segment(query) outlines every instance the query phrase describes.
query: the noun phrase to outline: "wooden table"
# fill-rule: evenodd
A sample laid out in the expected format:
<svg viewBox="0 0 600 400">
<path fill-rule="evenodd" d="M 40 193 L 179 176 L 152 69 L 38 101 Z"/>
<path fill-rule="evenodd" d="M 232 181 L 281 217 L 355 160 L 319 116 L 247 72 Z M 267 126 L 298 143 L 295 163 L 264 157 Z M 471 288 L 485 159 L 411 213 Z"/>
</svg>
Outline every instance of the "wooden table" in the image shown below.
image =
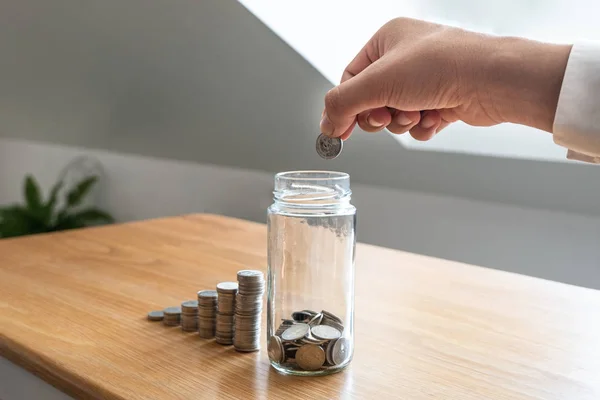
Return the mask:
<svg viewBox="0 0 600 400">
<path fill-rule="evenodd" d="M 600 292 L 592 290 L 361 244 L 357 247 L 356 312 L 356 352 L 352 366 L 342 373 L 322 378 L 301 378 L 278 375 L 268 364 L 265 347 L 258 353 L 238 354 L 234 349 L 146 320 L 146 312 L 193 298 L 199 289 L 214 287 L 218 281 L 233 280 L 238 269 L 252 268 L 266 271 L 266 226 L 213 215 L 192 215 L 0 241 L 0 354 L 74 397 L 105 399 L 211 399 L 218 398 L 321 399 L 353 398 L 368 399 L 571 399 L 575 400 L 600 399 Z"/>
</svg>

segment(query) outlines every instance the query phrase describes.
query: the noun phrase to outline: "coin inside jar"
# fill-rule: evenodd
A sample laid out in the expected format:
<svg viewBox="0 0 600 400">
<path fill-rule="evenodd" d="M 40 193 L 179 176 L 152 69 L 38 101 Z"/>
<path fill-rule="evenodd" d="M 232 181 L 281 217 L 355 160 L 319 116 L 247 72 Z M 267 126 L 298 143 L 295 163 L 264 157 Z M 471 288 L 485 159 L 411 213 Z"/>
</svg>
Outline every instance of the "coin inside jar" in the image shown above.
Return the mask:
<svg viewBox="0 0 600 400">
<path fill-rule="evenodd" d="M 343 321 L 340 318 L 333 314 L 327 311 L 323 310 L 321 313 L 325 319 L 331 320 L 341 325 L 343 325 Z"/>
<path fill-rule="evenodd" d="M 322 318 L 323 320 L 323 316 L 321 313 L 317 313 L 308 323 L 310 327 L 321 324 Z"/>
<path fill-rule="evenodd" d="M 285 354 L 283 346 L 279 337 L 273 336 L 269 339 L 268 348 L 268 355 L 271 361 L 279 363 L 282 362 Z"/>
<path fill-rule="evenodd" d="M 313 316 L 312 314 L 306 311 L 298 311 L 291 314 L 294 321 L 301 322 L 306 322 L 310 320 Z"/>
<path fill-rule="evenodd" d="M 325 361 L 325 351 L 318 345 L 308 344 L 304 345 L 297 350 L 295 357 L 296 362 L 302 369 L 310 371 L 316 370 L 322 367 Z"/>
<path fill-rule="evenodd" d="M 308 333 L 310 328 L 308 324 L 302 323 L 297 324 L 293 325 L 284 331 L 281 336 L 283 340 L 290 341 L 297 340 L 302 338 Z"/>
<path fill-rule="evenodd" d="M 334 365 L 340 365 L 345 361 L 347 357 L 349 352 L 348 343 L 347 339 L 343 338 L 338 338 L 333 346 L 331 355 L 331 359 Z"/>
<path fill-rule="evenodd" d="M 341 337 L 341 332 L 337 329 L 333 327 L 326 325 L 316 325 L 311 328 L 311 333 L 315 338 L 323 340 L 332 340 L 337 339 Z"/>
</svg>

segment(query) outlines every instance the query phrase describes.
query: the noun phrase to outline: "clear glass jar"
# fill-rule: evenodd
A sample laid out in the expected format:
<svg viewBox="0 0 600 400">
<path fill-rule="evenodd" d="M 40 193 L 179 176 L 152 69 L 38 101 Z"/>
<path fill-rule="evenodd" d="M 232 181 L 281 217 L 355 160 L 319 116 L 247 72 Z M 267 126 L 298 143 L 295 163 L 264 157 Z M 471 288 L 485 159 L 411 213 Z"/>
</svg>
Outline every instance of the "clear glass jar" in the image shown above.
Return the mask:
<svg viewBox="0 0 600 400">
<path fill-rule="evenodd" d="M 356 209 L 350 202 L 351 195 L 349 175 L 344 173 L 321 171 L 297 171 L 280 173 L 275 176 L 274 202 L 268 209 L 267 344 L 271 364 L 279 373 L 310 376 L 331 374 L 343 370 L 352 361 L 354 346 L 353 328 L 354 298 L 354 275 Z"/>
</svg>

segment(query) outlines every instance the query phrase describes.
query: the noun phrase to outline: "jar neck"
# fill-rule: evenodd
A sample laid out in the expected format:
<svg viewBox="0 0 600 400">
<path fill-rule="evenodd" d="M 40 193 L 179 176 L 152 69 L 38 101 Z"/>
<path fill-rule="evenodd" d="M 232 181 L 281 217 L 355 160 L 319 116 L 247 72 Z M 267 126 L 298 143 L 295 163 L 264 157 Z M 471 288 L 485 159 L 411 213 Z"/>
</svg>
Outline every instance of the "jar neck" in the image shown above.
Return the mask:
<svg viewBox="0 0 600 400">
<path fill-rule="evenodd" d="M 301 171 L 277 174 L 275 178 L 274 203 L 274 207 L 280 209 L 301 209 L 310 212 L 311 210 L 315 212 L 324 211 L 335 211 L 347 208 L 353 208 L 350 203 L 352 193 L 349 186 L 349 175 L 342 173 L 318 171 Z"/>
<path fill-rule="evenodd" d="M 351 191 L 347 190 L 342 193 L 333 192 L 330 194 L 326 194 L 322 192 L 312 192 L 290 193 L 290 191 L 278 192 L 274 192 L 274 204 L 280 207 L 316 209 L 320 208 L 327 209 L 333 209 L 344 208 L 350 206 L 351 195 Z"/>
</svg>

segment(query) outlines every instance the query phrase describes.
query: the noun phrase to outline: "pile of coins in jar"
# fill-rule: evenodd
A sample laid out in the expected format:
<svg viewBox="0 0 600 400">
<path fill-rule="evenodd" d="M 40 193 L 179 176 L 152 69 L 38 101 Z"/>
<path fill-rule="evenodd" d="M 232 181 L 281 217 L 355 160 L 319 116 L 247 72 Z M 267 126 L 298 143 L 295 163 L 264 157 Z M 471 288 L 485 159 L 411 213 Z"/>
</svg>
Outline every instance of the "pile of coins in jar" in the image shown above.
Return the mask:
<svg viewBox="0 0 600 400">
<path fill-rule="evenodd" d="M 277 331 L 269 338 L 268 347 L 268 355 L 270 360 L 275 363 L 307 371 L 313 371 L 334 368 L 345 363 L 349 356 L 348 340 L 343 337 L 344 330 L 343 321 L 332 313 L 325 311 L 317 312 L 309 310 L 292 312 L 291 319 L 283 319 Z"/>
</svg>

